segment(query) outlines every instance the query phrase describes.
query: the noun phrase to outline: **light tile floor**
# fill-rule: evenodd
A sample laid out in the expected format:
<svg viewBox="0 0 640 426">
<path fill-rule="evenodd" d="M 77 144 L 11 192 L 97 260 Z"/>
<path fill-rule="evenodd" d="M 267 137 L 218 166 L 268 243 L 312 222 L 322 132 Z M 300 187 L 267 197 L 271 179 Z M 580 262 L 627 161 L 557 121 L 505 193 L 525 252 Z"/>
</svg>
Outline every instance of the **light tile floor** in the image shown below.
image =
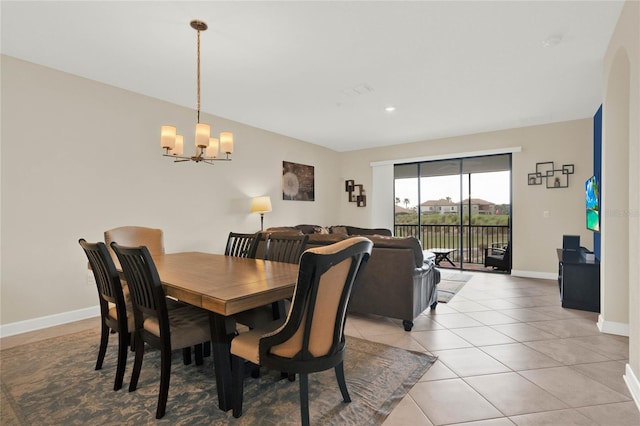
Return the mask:
<svg viewBox="0 0 640 426">
<path fill-rule="evenodd" d="M 431 353 L 439 358 L 384 422 L 384 426 L 457 425 L 505 426 L 510 425 L 598 425 L 609 426 L 640 425 L 640 414 L 623 380 L 625 365 L 628 361 L 628 338 L 600 333 L 596 326 L 597 314 L 578 310 L 563 309 L 560 305 L 557 282 L 513 277 L 506 275 L 474 273 L 471 279 L 449 304 L 439 304 L 435 311 L 426 310 L 416 321 L 412 332 L 404 332 L 401 321 L 372 316 L 350 315 L 346 325 L 346 334 L 411 350 Z M 66 325 L 0 339 L 0 349 L 99 326 L 98 317 Z"/>
<path fill-rule="evenodd" d="M 640 414 L 623 379 L 625 365 L 628 361 L 628 338 L 600 333 L 596 325 L 598 313 L 561 308 L 556 281 L 520 278 L 497 274 L 473 273 L 472 278 L 448 304 L 439 304 L 434 312 L 427 310 L 419 317 L 411 333 L 404 332 L 400 321 L 370 316 L 350 316 L 346 328 L 348 334 L 408 349 L 430 353 L 440 357 L 384 422 L 384 426 L 433 425 L 481 425 L 488 426 L 521 425 L 600 425 L 607 426 L 640 425 Z"/>
</svg>

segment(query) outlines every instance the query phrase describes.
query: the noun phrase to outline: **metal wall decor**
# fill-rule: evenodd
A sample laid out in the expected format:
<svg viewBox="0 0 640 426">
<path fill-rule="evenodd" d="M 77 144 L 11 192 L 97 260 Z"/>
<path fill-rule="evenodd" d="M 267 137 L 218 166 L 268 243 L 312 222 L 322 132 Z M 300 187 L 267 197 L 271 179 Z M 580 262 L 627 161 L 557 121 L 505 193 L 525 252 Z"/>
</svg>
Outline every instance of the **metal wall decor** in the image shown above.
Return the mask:
<svg viewBox="0 0 640 426">
<path fill-rule="evenodd" d="M 345 191 L 348 192 L 348 201 L 356 203 L 357 207 L 366 207 L 366 198 L 365 191 L 362 184 L 355 184 L 355 180 L 345 180 Z M 357 195 L 355 192 L 357 188 Z"/>
<path fill-rule="evenodd" d="M 569 175 L 574 174 L 574 164 L 563 164 L 560 169 L 556 169 L 553 162 L 542 162 L 540 163 L 536 163 L 536 172 L 528 174 L 528 185 L 542 185 L 543 181 L 545 182 L 547 188 L 568 188 L 569 184 Z"/>
</svg>

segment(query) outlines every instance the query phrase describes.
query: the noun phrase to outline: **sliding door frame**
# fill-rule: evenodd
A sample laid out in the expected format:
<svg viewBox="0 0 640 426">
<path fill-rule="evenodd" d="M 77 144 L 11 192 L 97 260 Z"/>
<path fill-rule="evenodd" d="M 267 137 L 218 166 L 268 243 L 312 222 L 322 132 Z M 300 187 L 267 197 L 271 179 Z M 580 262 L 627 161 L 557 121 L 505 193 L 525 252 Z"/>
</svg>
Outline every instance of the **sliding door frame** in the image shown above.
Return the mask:
<svg viewBox="0 0 640 426">
<path fill-rule="evenodd" d="M 508 242 L 512 241 L 513 230 L 512 175 L 512 152 L 503 152 L 491 154 L 450 158 L 441 158 L 424 161 L 415 161 L 407 163 L 394 163 L 394 196 L 395 194 L 395 166 L 416 164 L 418 201 L 417 208 L 417 218 L 418 234 L 422 235 L 423 231 L 422 204 L 425 200 L 422 199 L 422 179 L 429 176 L 423 176 L 423 165 L 429 163 L 435 163 L 443 161 L 457 162 L 458 192 L 460 199 L 458 206 L 457 243 L 456 251 L 458 264 L 455 269 L 465 270 L 465 263 L 474 264 L 478 262 L 471 262 L 473 249 L 471 245 L 478 237 L 474 237 L 472 215 L 473 211 L 472 186 L 472 176 L 474 172 L 466 168 L 464 162 L 474 159 L 478 160 L 484 157 L 507 156 L 508 169 L 496 169 L 495 171 L 505 170 L 509 171 L 508 184 L 509 207 L 508 222 Z M 483 246 L 477 246 L 475 250 L 484 249 L 485 242 L 475 242 Z M 467 193 L 464 192 L 465 188 L 464 181 L 466 175 L 467 181 Z M 468 218 L 465 224 L 465 206 L 468 213 Z M 465 262 L 465 251 L 469 254 L 467 262 Z M 510 260 L 508 274 L 511 270 L 512 255 Z M 394 231 L 396 228 L 396 219 L 394 213 Z M 421 241 L 425 250 L 430 247 L 424 247 L 425 242 Z M 445 175 L 444 176 L 454 176 L 454 174 Z M 485 241 L 489 239 L 480 237 Z M 475 259 L 479 256 L 476 252 Z M 483 235 L 486 230 L 482 229 Z M 482 173 L 481 171 L 474 174 Z"/>
</svg>

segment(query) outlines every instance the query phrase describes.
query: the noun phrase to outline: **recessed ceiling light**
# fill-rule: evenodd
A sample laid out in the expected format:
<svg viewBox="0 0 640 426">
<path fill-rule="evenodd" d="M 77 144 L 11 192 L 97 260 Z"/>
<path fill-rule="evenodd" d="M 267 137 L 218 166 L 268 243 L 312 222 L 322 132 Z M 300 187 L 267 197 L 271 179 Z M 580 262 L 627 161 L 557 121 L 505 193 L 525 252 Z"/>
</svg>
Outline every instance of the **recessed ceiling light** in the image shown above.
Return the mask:
<svg viewBox="0 0 640 426">
<path fill-rule="evenodd" d="M 397 109 L 393 106 L 387 106 L 386 108 L 385 106 L 385 111 L 388 112 L 392 112 L 396 110 Z"/>
</svg>

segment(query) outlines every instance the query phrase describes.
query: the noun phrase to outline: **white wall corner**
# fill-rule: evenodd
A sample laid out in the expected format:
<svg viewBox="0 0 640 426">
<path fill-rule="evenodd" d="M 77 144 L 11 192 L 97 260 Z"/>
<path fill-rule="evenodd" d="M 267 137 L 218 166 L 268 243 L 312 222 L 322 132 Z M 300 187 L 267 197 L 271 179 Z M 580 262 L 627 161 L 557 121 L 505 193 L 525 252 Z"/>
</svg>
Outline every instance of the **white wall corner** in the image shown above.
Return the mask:
<svg viewBox="0 0 640 426">
<path fill-rule="evenodd" d="M 599 314 L 598 321 L 597 325 L 599 330 L 603 333 L 624 336 L 628 337 L 630 332 L 630 328 L 628 323 L 621 323 L 609 321 L 604 320 L 602 314 Z"/>
<path fill-rule="evenodd" d="M 545 279 L 552 280 L 558 280 L 558 273 L 531 271 L 516 270 L 512 270 L 511 273 L 512 276 L 527 278 Z"/>
<path fill-rule="evenodd" d="M 373 196 L 371 214 L 371 226 L 386 228 L 394 230 L 394 210 L 393 205 L 394 183 L 394 169 L 392 164 L 387 164 L 378 166 L 372 167 L 372 183 L 373 187 L 371 192 Z"/>
<path fill-rule="evenodd" d="M 6 337 L 10 336 L 47 328 L 58 325 L 65 324 L 89 318 L 100 316 L 100 309 L 98 304 L 92 307 L 71 311 L 61 313 L 12 323 L 0 325 L 0 337 Z"/>
<path fill-rule="evenodd" d="M 626 364 L 625 374 L 623 377 L 638 409 L 640 410 L 640 382 L 635 374 L 631 368 L 630 364 Z"/>
</svg>

